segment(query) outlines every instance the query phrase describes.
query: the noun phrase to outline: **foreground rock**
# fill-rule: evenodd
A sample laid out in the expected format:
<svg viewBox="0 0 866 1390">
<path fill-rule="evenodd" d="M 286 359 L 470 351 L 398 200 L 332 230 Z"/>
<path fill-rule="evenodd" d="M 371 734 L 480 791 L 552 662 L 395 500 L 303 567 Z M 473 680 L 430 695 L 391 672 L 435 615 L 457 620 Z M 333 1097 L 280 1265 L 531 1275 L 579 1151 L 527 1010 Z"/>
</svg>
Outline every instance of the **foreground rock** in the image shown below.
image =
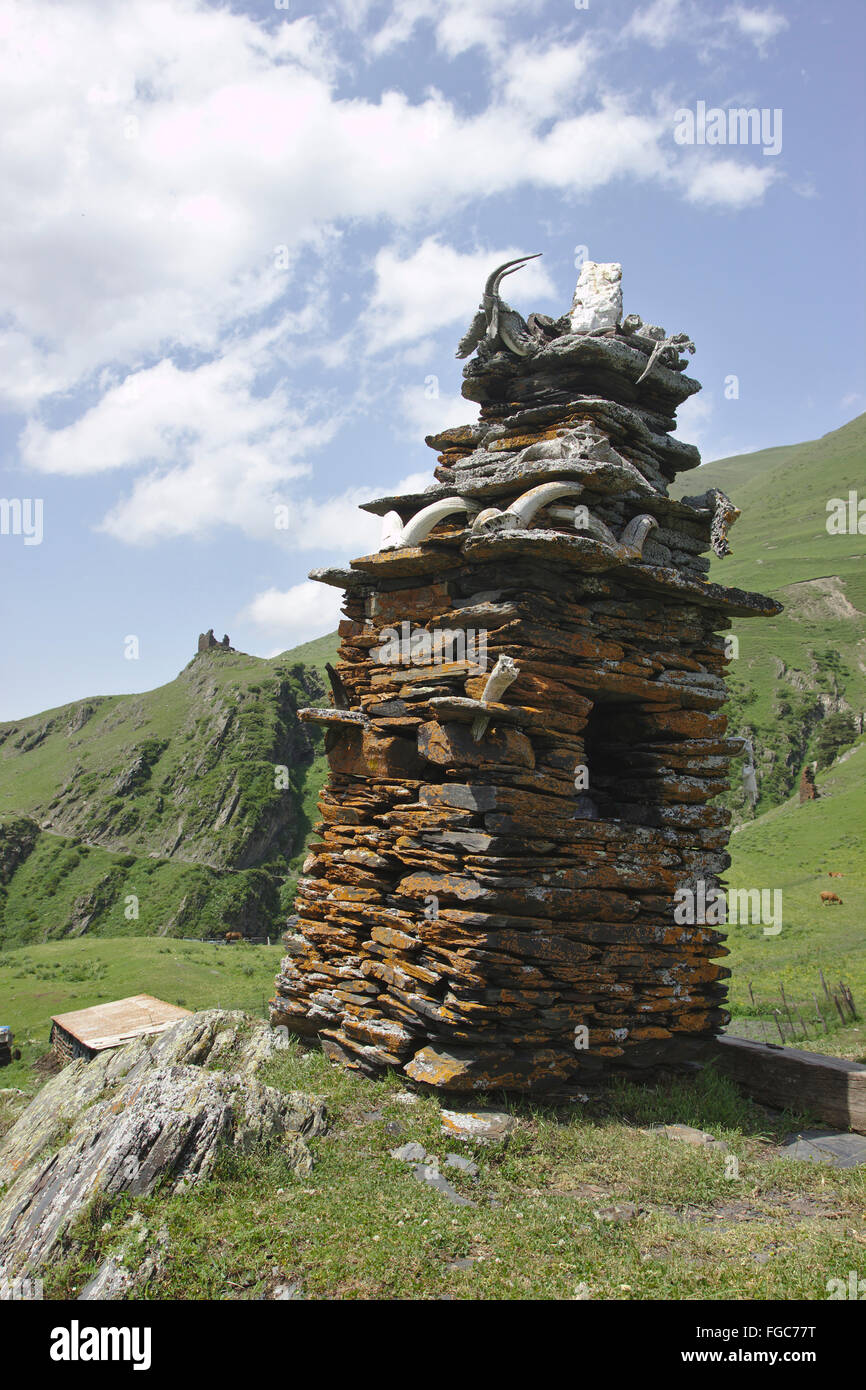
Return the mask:
<svg viewBox="0 0 866 1390">
<path fill-rule="evenodd" d="M 313 1162 L 303 1138 L 323 1132 L 327 1119 L 323 1102 L 299 1093 L 285 1094 L 256 1080 L 255 1072 L 283 1043 L 267 1026 L 240 1013 L 209 1011 L 182 1020 L 148 1047 L 143 1040 L 90 1062 L 77 1061 L 51 1080 L 14 1125 L 0 1147 L 0 1182 L 11 1184 L 0 1202 L 0 1278 L 32 1273 L 55 1254 L 62 1236 L 95 1195 L 147 1195 L 161 1179 L 172 1193 L 181 1191 L 209 1176 L 220 1148 L 227 1146 L 244 1151 L 263 1141 L 278 1140 L 288 1147 L 295 1170 L 308 1171 Z M 97 1287 L 121 1291 L 127 1283 L 117 1267 L 105 1270 Z"/>
<path fill-rule="evenodd" d="M 153 1237 L 138 1213 L 128 1225 L 126 1238 L 120 1248 L 105 1259 L 97 1272 L 78 1296 L 78 1301 L 110 1301 L 130 1296 L 136 1291 L 140 1291 L 149 1280 L 161 1273 L 164 1267 L 170 1244 L 168 1233 L 163 1227 Z"/>
<path fill-rule="evenodd" d="M 424 1164 L 413 1168 L 413 1176 L 418 1181 L 438 1192 L 454 1205 L 463 1206 L 470 1206 L 475 1205 L 471 1200 L 460 1195 L 456 1190 L 440 1173 L 437 1164 Z"/>
<path fill-rule="evenodd" d="M 441 1114 L 441 1127 L 444 1134 L 462 1141 L 468 1141 L 484 1144 L 497 1144 L 506 1142 L 519 1126 L 516 1118 L 506 1113 L 489 1110 L 465 1111 L 442 1109 Z"/>
<path fill-rule="evenodd" d="M 816 1129 L 803 1131 L 788 1137 L 778 1152 L 778 1157 L 801 1161 L 823 1162 L 838 1168 L 848 1168 L 866 1164 L 866 1137 L 858 1134 L 845 1132 L 829 1132 L 825 1130 Z"/>
<path fill-rule="evenodd" d="M 728 1146 L 724 1141 L 716 1139 L 712 1134 L 684 1124 L 672 1124 L 655 1126 L 644 1132 L 650 1134 L 660 1134 L 672 1140 L 686 1143 L 695 1147 L 709 1148 L 722 1152 L 727 1152 Z"/>
</svg>

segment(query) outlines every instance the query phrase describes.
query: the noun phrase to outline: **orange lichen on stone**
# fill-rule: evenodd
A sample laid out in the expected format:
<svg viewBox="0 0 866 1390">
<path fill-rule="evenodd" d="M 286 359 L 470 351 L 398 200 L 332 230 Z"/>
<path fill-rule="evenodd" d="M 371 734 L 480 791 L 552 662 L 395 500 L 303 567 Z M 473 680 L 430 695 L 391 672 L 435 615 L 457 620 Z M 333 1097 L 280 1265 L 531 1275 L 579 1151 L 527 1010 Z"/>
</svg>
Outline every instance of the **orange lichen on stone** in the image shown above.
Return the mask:
<svg viewBox="0 0 866 1390">
<path fill-rule="evenodd" d="M 778 612 L 775 601 L 707 582 L 714 513 L 700 498 L 676 502 L 667 491 L 676 472 L 698 465 L 697 451 L 673 437 L 676 406 L 696 390 L 669 347 L 647 368 L 654 341 L 613 328 L 604 336 L 561 331 L 561 320 L 525 358 L 492 347 L 469 363 L 465 393 L 482 405 L 480 420 L 427 440 L 439 453 L 435 485 L 425 493 L 364 504 L 405 526 L 433 502 L 445 503 L 425 540 L 383 550 L 321 577 L 346 586 L 338 672 L 349 710 L 303 713 L 325 725 L 330 775 L 295 904 L 297 920 L 277 982 L 271 1018 L 304 1037 L 317 1036 L 330 1057 L 369 1075 L 396 1066 L 416 1082 L 445 1091 L 542 1091 L 605 1074 L 688 1059 L 690 1042 L 718 1031 L 727 1022 L 723 935 L 710 923 L 675 916 L 677 890 L 717 886 L 726 869 L 729 812 L 717 804 L 741 742 L 726 737 L 724 632 L 734 617 Z"/>
</svg>

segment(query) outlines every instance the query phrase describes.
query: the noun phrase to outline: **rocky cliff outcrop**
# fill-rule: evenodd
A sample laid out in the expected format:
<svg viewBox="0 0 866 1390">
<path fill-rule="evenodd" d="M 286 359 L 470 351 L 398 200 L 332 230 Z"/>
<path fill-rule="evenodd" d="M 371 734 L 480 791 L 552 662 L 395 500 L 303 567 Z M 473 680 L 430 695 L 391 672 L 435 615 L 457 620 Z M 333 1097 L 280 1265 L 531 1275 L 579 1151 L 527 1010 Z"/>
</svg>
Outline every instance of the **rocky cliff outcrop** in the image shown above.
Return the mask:
<svg viewBox="0 0 866 1390">
<path fill-rule="evenodd" d="M 39 825 L 32 818 L 12 816 L 0 822 L 0 888 L 8 884 L 19 865 L 25 861 L 33 849 L 39 834 Z"/>
<path fill-rule="evenodd" d="M 260 660 L 222 649 L 197 655 L 172 685 L 147 694 L 86 703 L 87 719 L 80 704 L 0 731 L 0 803 L 28 813 L 0 823 L 0 896 L 6 879 L 8 899 L 1 939 L 22 944 L 34 939 L 91 932 L 114 934 L 130 930 L 129 903 L 141 932 L 208 936 L 235 929 L 252 936 L 278 935 L 284 921 L 297 865 L 310 826 L 303 808 L 323 776 L 320 731 L 298 721 L 297 708 L 324 698 L 325 685 L 317 668 L 289 659 Z"/>
</svg>

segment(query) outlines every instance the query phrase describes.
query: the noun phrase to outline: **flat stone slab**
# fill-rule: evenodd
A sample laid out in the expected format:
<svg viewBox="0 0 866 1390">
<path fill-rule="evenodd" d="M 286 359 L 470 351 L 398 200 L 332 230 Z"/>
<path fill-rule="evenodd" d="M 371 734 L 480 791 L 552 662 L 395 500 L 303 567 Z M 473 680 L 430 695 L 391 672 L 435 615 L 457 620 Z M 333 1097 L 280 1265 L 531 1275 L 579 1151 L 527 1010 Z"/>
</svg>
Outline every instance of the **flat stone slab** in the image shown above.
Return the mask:
<svg viewBox="0 0 866 1390">
<path fill-rule="evenodd" d="M 305 707 L 297 711 L 298 719 L 302 722 L 311 722 L 330 725 L 348 724 L 366 727 L 370 722 L 366 714 L 361 711 L 329 708 Z"/>
<path fill-rule="evenodd" d="M 839 1168 L 850 1168 L 866 1163 L 866 1136 L 844 1132 L 830 1132 L 822 1130 L 806 1130 L 788 1137 L 778 1153 L 778 1157 L 804 1161 L 823 1162 Z"/>
<path fill-rule="evenodd" d="M 444 1109 L 441 1112 L 442 1132 L 451 1138 L 488 1144 L 505 1142 L 517 1127 L 517 1120 L 506 1113 L 487 1110 L 467 1111 L 459 1111 Z"/>
<path fill-rule="evenodd" d="M 446 1179 L 442 1176 L 434 1165 L 419 1165 L 413 1169 L 413 1174 L 417 1181 L 421 1182 L 437 1191 L 453 1204 L 463 1206 L 471 1206 L 476 1205 L 468 1199 L 460 1195 Z"/>
<path fill-rule="evenodd" d="M 456 1169 L 463 1172 L 471 1177 L 477 1176 L 479 1172 L 479 1168 L 472 1160 L 460 1155 L 450 1153 L 445 1156 L 444 1166 Z"/>
<path fill-rule="evenodd" d="M 696 1147 L 705 1147 L 724 1152 L 728 1152 L 728 1146 L 724 1141 L 716 1139 L 713 1135 L 691 1126 L 679 1124 L 654 1126 L 644 1133 L 655 1134 L 661 1134 L 668 1138 L 689 1144 Z"/>
<path fill-rule="evenodd" d="M 404 1090 L 397 1093 L 392 1097 L 395 1103 L 403 1105 L 416 1105 L 419 1101 L 419 1097 L 413 1092 Z"/>
<path fill-rule="evenodd" d="M 399 1161 L 415 1163 L 423 1163 L 426 1158 L 426 1151 L 424 1147 L 416 1142 L 412 1141 L 390 1151 L 390 1157 Z"/>
<path fill-rule="evenodd" d="M 605 1223 L 616 1225 L 630 1222 L 638 1216 L 638 1210 L 637 1205 L 629 1201 L 598 1209 L 593 1212 L 596 1218 Z"/>
<path fill-rule="evenodd" d="M 276 1286 L 271 1295 L 271 1299 L 279 1301 L 286 1301 L 305 1300 L 306 1297 L 300 1284 L 296 1282 Z"/>
</svg>

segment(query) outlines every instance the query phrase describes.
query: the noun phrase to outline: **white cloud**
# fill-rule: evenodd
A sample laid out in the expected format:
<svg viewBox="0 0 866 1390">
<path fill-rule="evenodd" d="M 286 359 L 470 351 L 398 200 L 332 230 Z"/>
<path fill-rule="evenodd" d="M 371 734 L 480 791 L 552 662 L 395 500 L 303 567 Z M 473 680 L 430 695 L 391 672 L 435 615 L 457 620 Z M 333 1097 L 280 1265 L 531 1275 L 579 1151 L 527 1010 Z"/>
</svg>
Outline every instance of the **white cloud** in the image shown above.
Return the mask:
<svg viewBox="0 0 866 1390">
<path fill-rule="evenodd" d="M 202 536 L 222 526 L 233 526 L 253 538 L 273 541 L 294 552 L 316 550 L 353 555 L 374 551 L 380 530 L 379 520 L 359 510 L 359 504 L 387 490 L 380 485 L 352 488 L 330 498 L 318 499 L 285 484 L 311 470 L 305 465 L 294 466 L 277 452 L 271 459 L 243 447 L 240 443 L 191 461 L 187 465 L 145 475 L 137 480 L 130 496 L 114 506 L 100 528 L 129 543 L 145 544 L 170 536 Z M 306 439 L 310 449 L 328 437 L 317 428 L 303 427 L 293 432 Z"/>
<path fill-rule="evenodd" d="M 703 452 L 706 447 L 707 436 L 713 420 L 715 404 L 712 392 L 705 389 L 685 401 L 677 410 L 677 438 L 683 442 L 693 444 Z"/>
<path fill-rule="evenodd" d="M 168 358 L 107 388 L 100 399 L 75 422 L 53 430 L 34 420 L 21 433 L 21 461 L 38 471 L 73 476 L 87 476 L 111 470 L 137 471 L 131 492 L 112 507 L 99 528 L 126 542 L 143 545 L 162 537 L 200 535 L 229 524 L 251 535 L 270 536 L 274 528 L 274 508 L 287 481 L 310 473 L 306 455 L 327 444 L 340 427 L 340 415 L 330 410 L 320 421 L 294 407 L 283 385 L 265 394 L 257 393 L 258 374 L 268 363 L 279 333 L 269 332 L 240 343 L 208 363 L 184 371 Z"/>
<path fill-rule="evenodd" d="M 772 9 L 757 9 L 738 4 L 729 8 L 722 17 L 726 20 L 734 24 L 739 33 L 753 42 L 762 54 L 769 43 L 789 26 L 787 18 Z"/>
<path fill-rule="evenodd" d="M 578 79 L 588 52 L 583 44 L 528 49 L 525 82 L 513 57 L 505 59 L 504 95 L 466 117 L 438 91 L 415 103 L 399 91 L 384 91 L 378 100 L 337 96 L 324 38 L 310 18 L 266 29 L 247 16 L 185 0 L 153 0 L 146 6 L 78 0 L 38 9 L 11 0 L 9 44 L 17 55 L 0 90 L 1 182 L 15 191 L 6 220 L 0 291 L 9 313 L 0 335 L 0 393 L 17 409 L 89 381 L 109 362 L 133 365 L 180 347 L 213 354 L 227 335 L 280 305 L 311 272 L 301 260 L 333 250 L 331 228 L 388 218 L 398 225 L 444 215 L 472 202 L 533 185 L 580 197 L 626 174 L 642 181 L 664 180 L 678 152 L 659 148 L 663 134 L 656 118 L 631 114 L 616 97 L 539 135 L 534 125 Z M 436 1 L 434 18 L 442 41 L 456 51 L 472 37 L 495 34 L 518 5 L 491 0 L 478 5 Z M 414 25 L 421 11 L 406 3 L 393 12 Z M 287 270 L 274 262 L 279 247 L 289 247 Z"/>
<path fill-rule="evenodd" d="M 342 592 L 331 586 L 311 581 L 304 581 L 284 591 L 271 588 L 256 595 L 240 616 L 240 621 L 251 624 L 270 640 L 280 642 L 277 651 L 285 650 L 334 630 L 340 619 L 340 611 L 343 599 Z"/>
<path fill-rule="evenodd" d="M 333 440 L 344 420 L 327 402 L 317 415 L 294 408 L 284 386 L 256 395 L 257 372 L 267 364 L 277 333 L 262 333 L 207 364 L 184 371 L 167 359 L 108 388 L 98 402 L 69 426 L 52 430 L 33 420 L 22 432 L 22 461 L 39 472 L 86 477 L 113 470 L 137 471 L 130 492 L 111 508 L 98 528 L 129 544 L 149 544 L 161 538 L 201 536 L 230 525 L 253 537 L 275 541 L 294 551 L 321 549 L 365 554 L 376 547 L 380 521 L 359 510 L 360 503 L 386 491 L 421 491 L 433 478 L 417 474 L 397 485 L 374 483 L 320 500 L 298 491 L 297 480 L 311 473 L 308 457 Z"/>
<path fill-rule="evenodd" d="M 74 2 L 63 5 L 7 5 L 7 42 L 16 59 L 6 64 L 0 96 L 0 118 L 5 136 L 0 162 L 0 179 L 16 191 L 6 213 L 0 292 L 10 314 L 0 338 L 0 390 L 13 407 L 25 406 L 45 391 L 70 388 L 107 361 L 134 362 L 169 340 L 212 351 L 227 324 L 274 303 L 285 290 L 288 277 L 274 268 L 273 245 L 291 239 L 278 184 L 273 177 L 251 192 L 250 183 L 277 154 L 267 123 L 277 89 L 286 104 L 322 90 L 326 68 L 313 21 L 303 20 L 266 32 L 248 18 L 183 0 L 154 0 L 146 6 Z M 244 173 L 243 149 L 261 149 Z"/>
<path fill-rule="evenodd" d="M 729 48 L 734 38 L 743 38 L 753 43 L 762 58 L 769 42 L 790 26 L 788 20 L 772 8 L 753 8 L 741 3 L 731 5 L 720 15 L 708 13 L 693 0 L 654 0 L 634 13 L 623 31 L 625 37 L 648 43 L 658 50 L 674 41 L 698 46 L 702 62 L 712 62 L 719 49 Z"/>
<path fill-rule="evenodd" d="M 351 557 L 377 550 L 381 527 L 380 519 L 360 510 L 360 503 L 369 500 L 384 491 L 381 486 L 354 488 L 334 497 L 318 500 L 307 497 L 288 503 L 289 523 L 287 531 L 287 539 L 292 549 L 303 550 L 321 549 Z"/>
<path fill-rule="evenodd" d="M 370 51 L 381 56 L 411 39 L 419 25 L 428 24 L 433 27 L 437 48 L 450 59 L 477 47 L 493 55 L 499 54 L 506 46 L 507 20 L 517 13 L 531 13 L 541 8 L 538 0 L 425 0 L 392 0 L 390 16 L 369 43 Z"/>
<path fill-rule="evenodd" d="M 469 323 L 477 308 L 485 281 L 494 267 L 523 254 L 531 253 L 535 248 L 502 248 L 463 254 L 431 235 L 404 258 L 394 246 L 383 247 L 375 259 L 376 283 L 366 318 L 371 346 L 377 351 L 404 342 L 413 342 L 452 323 Z M 503 283 L 503 292 L 533 301 L 554 294 L 554 286 L 540 262 L 534 259 Z"/>
<path fill-rule="evenodd" d="M 552 128 L 539 149 L 536 162 L 538 178 L 548 180 L 552 186 L 578 197 L 625 175 L 641 182 L 667 179 L 670 166 L 668 149 L 662 150 L 661 141 L 669 140 L 669 127 L 658 117 L 631 114 L 622 100 L 608 95 L 599 108 L 559 122 Z"/>
<path fill-rule="evenodd" d="M 114 469 L 166 463 L 183 458 L 200 460 L 225 447 L 233 451 L 244 445 L 274 459 L 283 451 L 296 452 L 295 433 L 300 420 L 290 409 L 284 391 L 278 388 L 266 397 L 255 397 L 251 390 L 257 369 L 249 354 L 234 352 L 191 370 L 181 370 L 167 358 L 151 368 L 129 374 L 124 381 L 106 390 L 99 402 L 69 426 L 52 430 L 33 420 L 26 426 L 21 438 L 22 461 L 40 471 L 68 475 L 84 475 Z"/>
<path fill-rule="evenodd" d="M 424 386 L 407 386 L 402 393 L 400 403 L 401 413 L 406 423 L 406 435 L 416 440 L 429 434 L 435 434 L 447 428 L 468 423 L 477 417 L 477 406 L 459 395 L 452 396 L 446 395 L 430 396 Z"/>
<path fill-rule="evenodd" d="M 420 102 L 392 89 L 374 98 L 337 95 L 335 57 L 314 19 L 264 25 L 241 13 L 191 0 L 153 0 L 141 7 L 110 0 L 71 0 L 39 6 L 7 0 L 8 43 L 15 56 L 0 90 L 0 182 L 16 191 L 6 214 L 0 292 L 8 311 L 0 328 L 0 396 L 13 408 L 32 412 L 19 441 L 24 465 L 75 477 L 113 471 L 135 475 L 101 522 L 110 535 L 137 543 L 234 525 L 253 537 L 271 535 L 274 504 L 285 500 L 298 548 L 364 539 L 350 520 L 360 493 L 315 502 L 287 485 L 311 469 L 308 460 L 343 424 L 352 406 L 299 400 L 290 369 L 302 341 L 304 362 L 345 368 L 362 330 L 371 348 L 415 351 L 440 328 L 468 323 L 492 263 L 536 246 L 462 253 L 426 230 L 475 203 L 537 187 L 578 199 L 623 177 L 676 189 L 692 202 L 739 208 L 762 198 L 772 172 L 728 160 L 697 165 L 674 147 L 663 115 L 635 113 L 615 94 L 540 131 L 586 83 L 589 42 L 504 44 L 512 16 L 526 13 L 525 0 L 397 0 L 387 24 L 408 34 L 429 21 L 442 51 L 452 56 L 480 46 L 496 56 L 470 115 L 433 89 Z M 374 259 L 375 285 L 360 325 L 352 313 L 332 332 L 335 263 L 350 268 L 342 229 L 383 225 L 388 242 Z M 415 435 L 464 421 L 474 412 L 461 398 L 432 393 L 419 365 L 417 385 L 404 390 L 399 409 Z M 542 262 L 532 262 L 507 284 L 509 297 L 532 309 L 553 290 Z M 66 424 L 54 427 L 45 398 L 60 396 Z M 286 381 L 273 387 L 277 364 L 286 364 Z"/>
<path fill-rule="evenodd" d="M 431 454 L 431 461 L 430 470 L 417 472 L 406 476 L 397 484 L 393 490 L 394 495 L 418 493 L 422 492 L 436 482 L 431 473 L 435 460 Z"/>
<path fill-rule="evenodd" d="M 760 201 L 767 189 L 777 176 L 776 171 L 763 165 L 745 164 L 723 158 L 708 158 L 699 163 L 696 159 L 690 166 L 682 168 L 681 177 L 689 202 L 724 207 L 736 210 Z"/>
<path fill-rule="evenodd" d="M 596 48 L 587 37 L 574 44 L 553 44 L 545 48 L 537 44 L 519 44 L 509 50 L 495 70 L 502 83 L 502 99 L 508 104 L 525 111 L 537 121 L 552 117 L 577 104 L 585 102 L 591 88 L 587 79 L 596 55 Z"/>
<path fill-rule="evenodd" d="M 644 40 L 654 47 L 660 48 L 677 36 L 686 37 L 688 32 L 683 22 L 683 7 L 682 0 L 654 0 L 647 8 L 638 10 L 631 18 L 624 31 L 627 37 Z"/>
</svg>

